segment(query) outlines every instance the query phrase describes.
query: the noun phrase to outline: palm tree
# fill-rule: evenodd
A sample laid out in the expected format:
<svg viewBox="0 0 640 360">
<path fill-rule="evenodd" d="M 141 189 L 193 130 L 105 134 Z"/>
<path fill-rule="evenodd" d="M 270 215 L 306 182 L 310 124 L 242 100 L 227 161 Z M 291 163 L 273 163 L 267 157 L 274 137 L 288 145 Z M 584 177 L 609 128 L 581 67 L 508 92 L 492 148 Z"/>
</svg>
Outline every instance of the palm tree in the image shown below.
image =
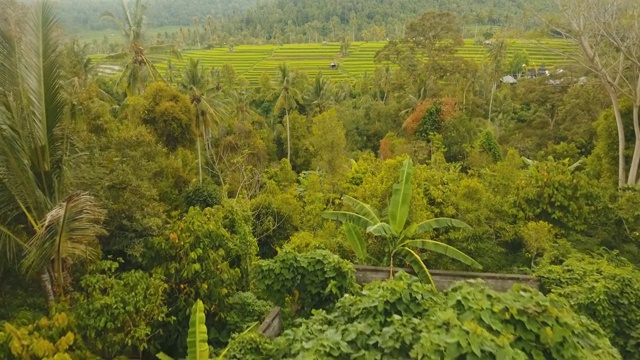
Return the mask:
<svg viewBox="0 0 640 360">
<path fill-rule="evenodd" d="M 217 97 L 219 92 L 210 87 L 210 80 L 200 63 L 200 59 L 190 58 L 188 63 L 183 70 L 182 77 L 179 84 L 179 89 L 184 92 L 189 94 L 191 102 L 195 112 L 194 125 L 197 135 L 197 146 L 199 169 L 199 180 L 201 185 L 203 180 L 202 167 L 201 142 L 204 142 L 208 154 L 210 147 L 211 130 L 214 125 L 219 126 L 226 111 L 224 102 Z"/>
<path fill-rule="evenodd" d="M 14 263 L 24 256 L 22 267 L 28 274 L 39 273 L 50 305 L 55 301 L 52 280 L 57 283 L 58 294 L 62 296 L 66 270 L 71 263 L 80 257 L 93 258 L 95 254 L 95 237 L 100 234 L 103 214 L 93 198 L 86 194 L 68 196 L 70 152 L 72 145 L 67 132 L 68 122 L 63 86 L 63 49 L 59 40 L 58 27 L 53 8 L 48 1 L 41 1 L 31 6 L 20 26 L 9 30 L 0 25 L 0 249 L 4 249 L 4 257 Z"/>
<path fill-rule="evenodd" d="M 366 248 L 366 244 L 360 229 L 365 229 L 366 233 L 384 238 L 388 241 L 387 253 L 390 269 L 390 276 L 392 276 L 395 256 L 401 256 L 414 270 L 423 281 L 427 280 L 435 287 L 433 280 L 419 253 L 414 250 L 415 248 L 433 251 L 452 258 L 470 266 L 481 268 L 480 264 L 465 254 L 451 246 L 438 241 L 416 238 L 426 232 L 434 229 L 447 227 L 470 228 L 467 224 L 459 220 L 448 218 L 436 218 L 416 224 L 406 224 L 412 192 L 412 186 L 411 182 L 413 167 L 411 159 L 407 157 L 400 170 L 399 181 L 393 185 L 392 194 L 386 216 L 387 218 L 382 217 L 379 212 L 368 205 L 348 196 L 343 196 L 342 201 L 353 208 L 356 212 L 340 211 L 325 211 L 322 215 L 326 218 L 341 221 L 347 237 L 348 242 L 360 260 L 364 262 L 369 259 Z"/>
<path fill-rule="evenodd" d="M 491 66 L 491 72 L 490 74 L 492 82 L 492 86 L 490 98 L 489 111 L 489 115 L 488 120 L 491 121 L 493 104 L 493 100 L 495 91 L 497 87 L 497 82 L 500 77 L 502 70 L 504 66 L 504 61 L 506 57 L 507 44 L 502 38 L 490 46 L 488 50 L 487 57 L 489 61 L 489 65 Z"/>
<path fill-rule="evenodd" d="M 252 93 L 248 88 L 245 87 L 241 89 L 234 89 L 231 94 L 232 109 L 233 113 L 232 114 L 233 118 L 239 122 L 244 123 L 248 123 L 257 116 L 257 113 L 251 108 L 251 104 L 253 100 Z"/>
<path fill-rule="evenodd" d="M 285 62 L 278 67 L 278 77 L 276 85 L 276 90 L 279 94 L 274 109 L 277 114 L 282 110 L 285 111 L 287 143 L 287 157 L 288 161 L 291 161 L 290 156 L 291 152 L 290 145 L 290 134 L 289 111 L 296 108 L 300 100 L 301 102 L 301 93 L 296 87 L 296 72 L 291 70 Z"/>
<path fill-rule="evenodd" d="M 116 88 L 125 87 L 127 96 L 136 95 L 142 92 L 145 84 L 149 78 L 153 81 L 164 81 L 163 77 L 145 53 L 151 53 L 168 52 L 179 58 L 182 57 L 173 44 L 152 46 L 145 50 L 144 37 L 144 14 L 146 9 L 141 0 L 136 0 L 131 11 L 124 0 L 120 0 L 123 18 L 125 20 L 121 20 L 108 10 L 102 14 L 102 18 L 115 23 L 124 36 L 125 40 L 125 49 L 121 52 L 107 56 L 113 59 L 128 59 L 121 75 L 116 82 Z"/>
<path fill-rule="evenodd" d="M 333 92 L 331 84 L 327 79 L 322 76 L 322 72 L 319 72 L 316 76 L 314 82 L 305 95 L 305 100 L 313 109 L 313 114 L 320 114 L 335 104 L 335 101 L 333 97 Z"/>
</svg>

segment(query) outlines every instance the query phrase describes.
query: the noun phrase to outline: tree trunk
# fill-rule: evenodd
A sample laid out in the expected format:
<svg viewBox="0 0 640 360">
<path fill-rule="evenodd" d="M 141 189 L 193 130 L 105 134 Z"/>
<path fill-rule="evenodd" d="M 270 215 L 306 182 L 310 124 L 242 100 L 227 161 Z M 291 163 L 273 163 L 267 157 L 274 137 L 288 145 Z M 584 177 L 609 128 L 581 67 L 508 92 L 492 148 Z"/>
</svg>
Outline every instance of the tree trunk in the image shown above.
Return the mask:
<svg viewBox="0 0 640 360">
<path fill-rule="evenodd" d="M 633 104 L 633 124 L 634 128 L 635 144 L 634 148 L 633 155 L 629 171 L 627 184 L 637 184 L 637 179 L 638 169 L 640 161 L 640 129 L 639 116 L 640 104 Z"/>
<path fill-rule="evenodd" d="M 286 121 L 287 141 L 287 159 L 290 163 L 290 157 L 291 152 L 290 143 L 290 127 L 288 111 L 289 110 L 285 109 Z"/>
<path fill-rule="evenodd" d="M 494 82 L 492 86 L 492 89 L 490 99 L 489 112 L 488 121 L 491 122 L 492 110 L 493 99 L 496 88 L 496 82 Z"/>
<path fill-rule="evenodd" d="M 201 151 L 200 138 L 201 137 L 197 136 L 197 152 L 198 156 L 199 174 L 199 182 L 201 186 L 203 181 L 202 172 L 202 168 Z"/>
<path fill-rule="evenodd" d="M 618 179 L 620 188 L 626 185 L 626 167 L 625 154 L 624 154 L 626 146 L 624 126 L 617 98 L 612 89 L 607 89 L 611 98 L 614 114 L 616 121 L 618 136 L 618 162 L 619 170 Z"/>
<path fill-rule="evenodd" d="M 43 269 L 40 275 L 41 284 L 45 293 L 48 306 L 49 306 L 50 309 L 55 303 L 55 297 L 52 286 L 51 281 L 51 277 L 49 272 L 47 269 Z"/>
</svg>

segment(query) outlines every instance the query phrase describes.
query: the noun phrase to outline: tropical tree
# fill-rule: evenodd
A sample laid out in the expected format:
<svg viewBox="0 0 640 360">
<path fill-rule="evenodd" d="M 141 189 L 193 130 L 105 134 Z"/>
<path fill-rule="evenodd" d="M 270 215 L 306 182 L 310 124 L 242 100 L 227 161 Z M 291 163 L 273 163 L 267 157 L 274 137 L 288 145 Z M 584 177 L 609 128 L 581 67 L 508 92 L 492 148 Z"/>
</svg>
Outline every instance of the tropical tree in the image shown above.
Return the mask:
<svg viewBox="0 0 640 360">
<path fill-rule="evenodd" d="M 57 283 L 58 294 L 62 296 L 68 267 L 80 257 L 94 258 L 96 253 L 94 240 L 101 231 L 100 224 L 104 215 L 94 198 L 85 193 L 73 193 L 69 191 L 69 174 L 72 143 L 68 135 L 68 105 L 65 101 L 63 85 L 63 53 L 53 6 L 47 1 L 40 1 L 30 7 L 19 27 L 7 28 L 0 23 L 0 245 L 6 259 L 15 263 L 22 259 L 22 267 L 28 274 L 39 273 L 50 304 L 55 301 L 52 280 Z"/>
<path fill-rule="evenodd" d="M 320 114 L 335 104 L 333 97 L 333 92 L 331 84 L 329 80 L 323 77 L 322 72 L 319 72 L 316 76 L 314 81 L 305 95 L 305 101 L 313 110 L 313 114 Z"/>
<path fill-rule="evenodd" d="M 618 187 L 640 184 L 640 24 L 637 19 L 640 12 L 640 4 L 634 0 L 609 0 L 605 1 L 585 0 L 555 0 L 559 11 L 560 24 L 551 24 L 554 30 L 576 44 L 580 50 L 566 53 L 568 57 L 581 65 L 597 78 L 610 99 L 618 136 Z M 633 148 L 627 149 L 628 131 L 625 127 L 622 111 L 623 102 L 628 100 L 632 102 Z M 632 153 L 631 159 L 627 158 Z"/>
<path fill-rule="evenodd" d="M 506 57 L 507 45 L 504 39 L 499 39 L 489 47 L 487 54 L 487 58 L 491 70 L 490 75 L 492 85 L 490 99 L 488 120 L 491 121 L 494 95 L 497 87 L 497 83 L 501 75 L 503 70 Z"/>
<path fill-rule="evenodd" d="M 116 89 L 124 87 L 128 96 L 136 95 L 143 92 L 145 83 L 149 80 L 154 81 L 164 81 L 163 77 L 146 54 L 149 53 L 168 52 L 179 58 L 182 57 L 173 44 L 152 46 L 145 48 L 144 30 L 145 20 L 144 14 L 146 9 L 141 0 L 136 0 L 132 9 L 130 9 L 125 0 L 120 0 L 120 4 L 123 18 L 122 20 L 108 10 L 102 14 L 102 19 L 113 22 L 123 34 L 125 42 L 125 48 L 121 52 L 107 56 L 113 59 L 129 59 L 125 65 L 122 73 L 116 82 Z"/>
<path fill-rule="evenodd" d="M 251 108 L 251 104 L 253 100 L 252 93 L 248 88 L 244 87 L 240 89 L 235 89 L 231 92 L 232 114 L 233 118 L 239 122 L 244 123 L 248 123 L 257 116 L 257 113 Z"/>
<path fill-rule="evenodd" d="M 296 87 L 296 79 L 297 73 L 291 70 L 285 62 L 278 67 L 278 74 L 276 86 L 276 90 L 279 94 L 274 108 L 274 112 L 278 113 L 283 109 L 285 112 L 287 143 L 287 160 L 291 162 L 290 132 L 289 111 L 296 108 L 301 99 L 301 93 Z"/>
<path fill-rule="evenodd" d="M 224 102 L 220 100 L 215 95 L 217 91 L 210 87 L 210 80 L 200 63 L 200 59 L 190 58 L 189 62 L 183 70 L 182 77 L 179 85 L 179 89 L 184 92 L 189 94 L 191 103 L 195 111 L 194 126 L 197 136 L 197 146 L 199 170 L 199 179 L 201 185 L 203 180 L 202 167 L 201 142 L 204 142 L 208 154 L 210 149 L 211 130 L 213 126 L 219 126 L 222 122 L 223 117 L 226 112 Z"/>
<path fill-rule="evenodd" d="M 412 192 L 411 180 L 413 171 L 413 165 L 411 159 L 407 158 L 401 167 L 398 182 L 393 185 L 392 193 L 388 209 L 384 216 L 371 206 L 346 195 L 342 197 L 343 202 L 353 208 L 356 212 L 342 211 L 326 211 L 321 215 L 328 219 L 341 221 L 350 247 L 356 254 L 360 261 L 365 262 L 369 259 L 365 241 L 361 229 L 368 234 L 385 238 L 387 242 L 387 254 L 390 270 L 390 276 L 393 276 L 394 261 L 396 257 L 403 258 L 423 281 L 427 280 L 435 287 L 433 280 L 423 260 L 423 256 L 415 249 L 429 250 L 450 257 L 470 266 L 480 269 L 481 265 L 473 259 L 462 252 L 451 246 L 437 241 L 421 238 L 421 235 L 431 230 L 450 227 L 469 228 L 467 224 L 459 220 L 448 218 L 436 218 L 415 224 L 406 224 Z"/>
</svg>

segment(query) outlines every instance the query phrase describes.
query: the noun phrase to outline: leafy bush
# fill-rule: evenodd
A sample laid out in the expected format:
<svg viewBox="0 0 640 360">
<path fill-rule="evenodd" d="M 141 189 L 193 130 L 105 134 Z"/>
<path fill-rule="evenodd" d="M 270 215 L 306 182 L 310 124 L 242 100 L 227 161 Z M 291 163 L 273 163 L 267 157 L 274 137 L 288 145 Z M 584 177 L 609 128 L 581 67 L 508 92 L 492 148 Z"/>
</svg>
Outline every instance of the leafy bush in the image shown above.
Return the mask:
<svg viewBox="0 0 640 360">
<path fill-rule="evenodd" d="M 256 322 L 261 322 L 271 309 L 273 306 L 270 302 L 258 299 L 252 292 L 238 292 L 229 299 L 227 306 L 231 309 L 226 319 L 230 331 L 234 333 L 241 332 L 245 330 Z"/>
<path fill-rule="evenodd" d="M 355 270 L 351 263 L 325 250 L 317 250 L 303 254 L 299 254 L 289 250 L 283 250 L 274 258 L 270 260 L 259 260 L 253 273 L 256 286 L 266 298 L 278 305 L 285 306 L 288 298 L 292 303 L 293 313 L 299 311 L 303 314 L 309 314 L 312 309 L 326 309 L 330 307 L 345 294 L 353 291 L 358 288 L 355 279 Z"/>
<path fill-rule="evenodd" d="M 180 93 L 176 90 L 161 82 L 157 82 L 149 86 L 142 95 L 138 95 L 142 98 L 141 122 L 150 128 L 160 141 L 169 151 L 173 151 L 180 147 L 187 147 L 192 146 L 195 142 L 195 135 L 192 127 L 191 120 L 193 112 L 190 102 L 189 97 Z"/>
<path fill-rule="evenodd" d="M 167 302 L 169 309 L 169 316 L 177 319 L 173 324 L 167 324 L 163 336 L 164 350 L 172 355 L 179 356 L 186 350 L 184 346 L 188 319 L 189 310 L 196 299 L 201 299 L 205 307 L 210 341 L 219 345 L 226 342 L 231 334 L 224 320 L 227 314 L 227 302 L 236 292 L 248 290 L 250 267 L 257 252 L 257 245 L 248 224 L 250 220 L 249 212 L 244 210 L 234 203 L 226 202 L 222 205 L 207 209 L 191 208 L 185 216 L 171 225 L 167 237 L 159 237 L 148 243 L 145 253 L 148 268 L 164 276 L 169 287 Z"/>
<path fill-rule="evenodd" d="M 562 264 L 541 266 L 536 269 L 536 275 L 541 278 L 543 290 L 565 298 L 576 311 L 590 317 L 599 324 L 626 359 L 640 359 L 640 355 L 637 351 L 640 347 L 640 280 L 640 272 L 626 261 L 618 257 L 593 257 L 577 254 L 570 257 Z"/>
<path fill-rule="evenodd" d="M 11 355 L 17 359 L 51 359 L 60 360 L 83 359 L 96 359 L 98 358 L 86 351 L 81 340 L 73 331 L 72 322 L 69 316 L 64 312 L 55 313 L 51 318 L 44 317 L 35 323 L 31 325 L 20 327 L 15 326 L 9 323 L 5 323 L 3 328 L 4 332 L 0 330 L 0 354 L 4 358 L 12 358 Z M 2 348 L 7 345 L 9 348 Z"/>
<path fill-rule="evenodd" d="M 244 358 L 264 358 L 263 352 L 274 358 L 284 359 L 305 358 L 339 359 L 356 357 L 370 359 L 581 359 L 589 358 L 619 359 L 620 355 L 597 324 L 573 312 L 565 301 L 553 295 L 548 297 L 533 289 L 517 286 L 505 293 L 496 292 L 485 287 L 481 281 L 460 282 L 444 293 L 434 292 L 430 286 L 406 274 L 399 274 L 394 280 L 371 283 L 358 295 L 347 295 L 338 302 L 332 312 L 318 311 L 310 318 L 301 322 L 299 327 L 285 331 L 283 335 L 269 343 L 262 344 L 260 349 Z"/>
<path fill-rule="evenodd" d="M 241 360 L 264 359 L 276 359 L 272 346 L 270 346 L 270 340 L 260 333 L 254 332 L 249 332 L 245 334 L 234 334 L 228 346 L 225 360 Z"/>
<path fill-rule="evenodd" d="M 301 210 L 300 204 L 296 200 L 295 195 L 289 192 L 278 192 L 273 187 L 251 201 L 252 220 L 252 231 L 255 238 L 258 239 L 259 255 L 262 258 L 273 258 L 277 253 L 277 248 L 281 247 L 298 229 Z"/>
<path fill-rule="evenodd" d="M 147 348 L 151 342 L 155 339 L 153 329 L 158 326 L 159 322 L 164 320 L 168 310 L 165 303 L 165 299 L 168 288 L 162 277 L 156 274 L 152 276 L 140 270 L 129 271 L 116 275 L 115 272 L 118 267 L 118 263 L 110 261 L 103 261 L 94 267 L 93 272 L 85 276 L 81 281 L 81 290 L 77 296 L 75 313 L 77 318 L 78 329 L 87 337 L 92 340 L 89 344 L 92 350 L 107 359 L 122 354 L 137 355 Z"/>
<path fill-rule="evenodd" d="M 201 184 L 196 182 L 189 187 L 185 192 L 184 199 L 187 210 L 191 207 L 198 207 L 202 209 L 222 204 L 222 192 L 219 187 L 209 182 L 205 182 Z"/>
</svg>

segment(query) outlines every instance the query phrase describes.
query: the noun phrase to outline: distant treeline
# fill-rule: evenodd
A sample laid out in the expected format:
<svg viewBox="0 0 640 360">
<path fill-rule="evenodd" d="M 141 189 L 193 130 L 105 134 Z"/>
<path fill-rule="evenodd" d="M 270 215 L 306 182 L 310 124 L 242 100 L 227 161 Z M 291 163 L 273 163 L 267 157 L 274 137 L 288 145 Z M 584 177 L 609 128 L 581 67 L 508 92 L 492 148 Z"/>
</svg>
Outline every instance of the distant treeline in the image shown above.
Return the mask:
<svg viewBox="0 0 640 360">
<path fill-rule="evenodd" d="M 255 0 L 148 0 L 144 2 L 148 8 L 147 13 L 148 25 L 153 27 L 168 26 L 183 26 L 192 25 L 193 17 L 203 18 L 209 15 L 219 20 L 229 16 L 243 14 L 247 8 L 257 5 Z M 120 0 L 59 0 L 57 4 L 59 11 L 58 15 L 62 23 L 70 29 L 75 30 L 89 29 L 94 30 L 99 30 L 115 27 L 110 23 L 100 21 L 100 15 L 105 11 L 111 11 L 117 14 L 121 13 Z"/>
<path fill-rule="evenodd" d="M 379 40 L 387 37 L 401 38 L 406 21 L 427 10 L 447 11 L 455 13 L 462 24 L 475 25 L 504 26 L 528 31 L 540 23 L 539 16 L 552 12 L 551 0 L 528 1 L 520 0 L 304 0 L 155 0 L 148 2 L 148 25 L 153 27 L 170 25 L 179 26 L 203 26 L 208 23 L 207 33 L 211 35 L 213 41 L 261 42 L 284 43 L 316 41 L 338 41 L 346 37 L 352 40 Z M 70 28 L 76 30 L 89 29 L 98 30 L 114 26 L 97 20 L 104 10 L 119 12 L 119 0 L 59 0 L 61 21 Z"/>
</svg>

